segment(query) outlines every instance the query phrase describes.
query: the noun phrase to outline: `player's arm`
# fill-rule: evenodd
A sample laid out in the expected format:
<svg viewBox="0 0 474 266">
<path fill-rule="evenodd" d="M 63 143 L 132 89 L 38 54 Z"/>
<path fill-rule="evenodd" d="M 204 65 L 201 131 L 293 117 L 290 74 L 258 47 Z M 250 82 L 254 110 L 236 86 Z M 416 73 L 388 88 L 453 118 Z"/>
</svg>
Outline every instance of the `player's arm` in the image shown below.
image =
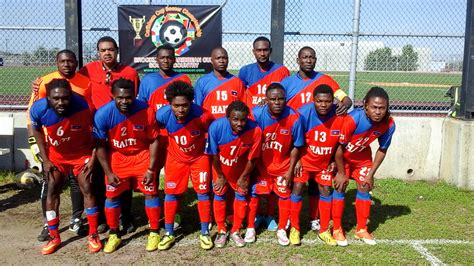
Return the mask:
<svg viewBox="0 0 474 266">
<path fill-rule="evenodd" d="M 338 145 L 337 149 L 336 150 L 334 158 L 337 169 L 337 171 L 336 175 L 334 179 L 334 183 L 335 189 L 339 192 L 344 192 L 348 183 L 348 178 L 345 173 L 343 156 L 344 150 L 342 145 Z"/>
<path fill-rule="evenodd" d="M 88 162 L 86 163 L 81 171 L 81 172 L 85 177 L 86 181 L 87 181 L 90 183 L 92 183 L 93 179 L 92 180 L 93 174 L 93 168 L 95 164 L 96 158 L 96 151 L 95 147 L 92 151 L 92 153 L 90 158 Z"/>
<path fill-rule="evenodd" d="M 257 161 L 256 157 L 255 159 L 248 160 L 242 173 L 238 179 L 237 181 L 237 185 L 239 186 L 241 191 L 245 193 L 243 194 L 247 194 L 248 190 L 249 180 L 249 176 L 255 167 L 256 165 L 256 159 Z"/>
<path fill-rule="evenodd" d="M 372 167 L 369 172 L 362 186 L 368 186 L 370 191 L 373 187 L 374 183 L 374 175 L 382 163 L 386 155 L 387 149 L 385 149 L 379 148 L 376 153 L 374 159 Z"/>
<path fill-rule="evenodd" d="M 293 148 L 290 153 L 290 163 L 289 168 L 287 172 L 283 177 L 286 181 L 287 182 L 287 186 L 290 187 L 292 182 L 295 170 L 296 165 L 299 160 L 300 155 L 300 151 L 298 147 L 293 147 Z"/>
<path fill-rule="evenodd" d="M 352 104 L 352 100 L 347 96 L 345 96 L 342 100 L 338 102 L 336 110 L 336 114 L 338 115 L 342 115 L 346 114 L 349 109 L 351 108 Z M 341 89 L 340 91 L 342 91 Z"/>
<path fill-rule="evenodd" d="M 108 180 L 108 184 L 112 186 L 117 187 L 120 182 L 119 178 L 113 173 L 111 168 L 107 149 L 107 143 L 105 139 L 97 139 L 96 142 L 96 155 L 101 165 Z"/>
<path fill-rule="evenodd" d="M 219 155 L 218 154 L 216 155 L 212 155 L 212 163 L 213 167 L 217 174 L 217 177 L 215 182 L 214 183 L 214 188 L 215 192 L 220 193 L 224 187 L 227 182 L 227 181 L 223 172 L 221 166 L 219 159 Z"/>
<path fill-rule="evenodd" d="M 49 178 L 54 178 L 53 172 L 57 169 L 56 168 L 47 155 L 46 150 L 45 136 L 43 131 L 41 127 L 32 127 L 33 137 L 38 140 L 37 141 L 37 145 L 39 150 L 39 157 L 42 163 L 42 165 L 43 171 L 46 176 L 46 180 L 49 180 Z"/>
<path fill-rule="evenodd" d="M 158 142 L 159 144 L 158 138 L 155 138 L 149 147 L 150 159 L 149 166 L 144 175 L 143 184 L 148 185 L 155 179 L 156 175 L 156 168 L 158 156 Z"/>
</svg>

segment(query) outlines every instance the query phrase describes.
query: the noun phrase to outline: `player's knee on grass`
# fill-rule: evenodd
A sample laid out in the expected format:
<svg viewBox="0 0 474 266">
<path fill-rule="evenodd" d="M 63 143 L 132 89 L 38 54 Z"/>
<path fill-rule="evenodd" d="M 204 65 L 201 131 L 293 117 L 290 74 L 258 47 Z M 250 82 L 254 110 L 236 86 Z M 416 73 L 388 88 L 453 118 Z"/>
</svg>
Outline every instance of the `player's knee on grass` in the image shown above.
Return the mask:
<svg viewBox="0 0 474 266">
<path fill-rule="evenodd" d="M 320 195 L 325 196 L 327 197 L 331 195 L 332 191 L 332 188 L 328 186 L 325 186 L 318 184 L 318 187 Z"/>
<path fill-rule="evenodd" d="M 304 183 L 296 182 L 293 185 L 292 194 L 297 196 L 301 196 L 303 189 Z"/>
</svg>

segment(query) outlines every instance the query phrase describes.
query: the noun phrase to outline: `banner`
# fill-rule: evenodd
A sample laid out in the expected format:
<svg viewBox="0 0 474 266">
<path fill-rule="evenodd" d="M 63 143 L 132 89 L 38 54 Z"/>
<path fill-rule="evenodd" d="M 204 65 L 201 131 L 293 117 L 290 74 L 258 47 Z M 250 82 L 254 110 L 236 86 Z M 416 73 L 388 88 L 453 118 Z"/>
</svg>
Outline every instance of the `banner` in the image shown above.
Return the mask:
<svg viewBox="0 0 474 266">
<path fill-rule="evenodd" d="M 222 45 L 222 11 L 221 6 L 173 6 L 151 5 L 126 5 L 118 7 L 118 17 L 120 62 L 131 66 L 138 70 L 146 72 L 158 71 L 158 66 L 156 62 L 156 48 L 165 44 L 169 44 L 175 48 L 176 58 L 175 71 L 187 73 L 206 73 L 212 70 L 210 56 L 212 49 Z"/>
</svg>

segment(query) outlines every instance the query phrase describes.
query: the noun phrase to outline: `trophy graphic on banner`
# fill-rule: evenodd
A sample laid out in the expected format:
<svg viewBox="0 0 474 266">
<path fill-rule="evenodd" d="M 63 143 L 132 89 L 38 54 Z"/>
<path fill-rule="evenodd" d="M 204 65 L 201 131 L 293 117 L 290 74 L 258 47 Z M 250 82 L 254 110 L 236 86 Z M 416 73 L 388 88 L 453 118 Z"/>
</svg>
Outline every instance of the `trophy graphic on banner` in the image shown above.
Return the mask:
<svg viewBox="0 0 474 266">
<path fill-rule="evenodd" d="M 129 20 L 136 34 L 133 41 L 133 45 L 136 47 L 141 46 L 143 41 L 143 40 L 140 35 L 141 30 L 145 21 L 145 16 L 144 16 L 141 18 L 133 18 L 130 16 L 129 15 Z"/>
</svg>

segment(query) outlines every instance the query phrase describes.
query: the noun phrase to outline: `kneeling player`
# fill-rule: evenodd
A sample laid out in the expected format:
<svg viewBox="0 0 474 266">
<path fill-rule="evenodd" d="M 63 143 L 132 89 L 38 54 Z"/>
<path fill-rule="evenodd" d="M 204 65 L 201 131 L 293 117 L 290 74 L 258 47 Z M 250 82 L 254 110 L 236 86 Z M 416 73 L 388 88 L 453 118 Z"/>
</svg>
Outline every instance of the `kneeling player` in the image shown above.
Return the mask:
<svg viewBox="0 0 474 266">
<path fill-rule="evenodd" d="M 341 130 L 343 125 L 344 117 L 336 115 L 337 106 L 333 104 L 334 98 L 332 90 L 328 85 L 323 84 L 316 87 L 313 92 L 313 102 L 307 104 L 303 106 L 298 110 L 303 118 L 305 130 L 306 145 L 302 152 L 300 163 L 302 171 L 297 166 L 297 171 L 302 173 L 295 180 L 295 184 L 292 197 L 291 222 L 292 227 L 299 231 L 299 215 L 301 208 L 301 188 L 306 181 L 315 182 L 320 195 L 319 206 L 320 227 L 318 237 L 327 244 L 334 246 L 338 244 L 342 246 L 346 246 L 347 242 L 342 233 L 342 237 L 335 231 L 336 240 L 333 238 L 329 229 L 329 223 L 331 218 L 332 198 L 332 181 L 334 173 L 334 164 L 332 160 L 338 144 Z M 299 237 L 295 236 L 294 241 L 299 244 Z M 294 239 L 290 235 L 290 240 Z"/>
<path fill-rule="evenodd" d="M 210 176 L 210 163 L 209 156 L 204 154 L 204 150 L 206 142 L 206 134 L 210 124 L 213 119 L 211 113 L 193 103 L 194 91 L 190 85 L 181 81 L 176 81 L 167 87 L 165 93 L 170 105 L 160 108 L 156 114 L 156 119 L 160 127 L 165 129 L 167 140 L 168 144 L 165 167 L 165 205 L 165 226 L 166 234 L 158 245 L 158 249 L 163 250 L 170 248 L 175 241 L 174 230 L 174 220 L 182 194 L 186 192 L 190 177 L 198 200 L 198 208 L 201 224 L 200 246 L 204 249 L 210 249 L 214 246 L 208 230 L 210 219 L 210 200 L 209 196 Z"/>
<path fill-rule="evenodd" d="M 371 201 L 369 192 L 372 190 L 374 182 L 374 174 L 383 161 L 391 142 L 392 136 L 395 131 L 395 123 L 389 112 L 389 99 L 388 95 L 384 89 L 379 87 L 372 87 L 367 93 L 364 99 L 364 107 L 356 109 L 348 114 L 344 122 L 340 140 L 341 146 L 338 147 L 335 157 L 338 170 L 335 180 L 335 187 L 337 191 L 334 193 L 337 198 L 339 207 L 333 212 L 334 230 L 342 231 L 340 219 L 341 219 L 344 205 L 344 193 L 350 177 L 357 181 L 356 207 L 357 225 L 355 234 L 355 238 L 360 239 L 370 245 L 375 245 L 376 243 L 373 237 L 367 230 L 367 220 L 370 214 Z M 379 147 L 376 153 L 373 161 L 370 145 L 376 138 L 379 142 Z"/>
<path fill-rule="evenodd" d="M 105 211 L 107 223 L 110 229 L 109 238 L 104 248 L 105 253 L 115 252 L 121 241 L 119 234 L 120 198 L 121 193 L 132 188 L 140 190 L 145 196 L 145 210 L 149 220 L 150 231 L 146 251 L 156 250 L 160 239 L 159 232 L 160 201 L 157 195 L 158 185 L 156 175 L 156 166 L 159 129 L 155 119 L 153 110 L 144 102 L 134 99 L 134 82 L 124 79 L 120 79 L 113 82 L 112 87 L 112 94 L 114 100 L 100 108 L 96 113 L 94 119 L 94 136 L 97 140 L 97 155 L 106 176 L 106 194 Z"/>
<path fill-rule="evenodd" d="M 30 115 L 34 135 L 38 144 L 44 172 L 47 178 L 48 188 L 46 207 L 46 214 L 50 238 L 49 242 L 42 248 L 42 254 L 47 255 L 55 252 L 61 243 L 59 232 L 59 212 L 60 194 L 65 180 L 70 172 L 77 177 L 80 189 L 84 195 L 84 204 L 89 225 L 89 234 L 88 241 L 89 251 L 93 253 L 101 250 L 102 246 L 97 232 L 98 212 L 94 196 L 91 191 L 91 178 L 95 157 L 93 153 L 92 122 L 92 112 L 89 105 L 81 96 L 74 94 L 68 81 L 64 79 L 55 79 L 46 85 L 47 97 L 34 102 L 30 110 Z M 45 129 L 47 142 L 45 142 L 45 136 L 43 132 Z"/>
<path fill-rule="evenodd" d="M 255 120 L 263 132 L 263 139 L 261 155 L 257 161 L 258 176 L 256 182 L 253 186 L 249 207 L 248 226 L 244 241 L 249 242 L 255 242 L 255 232 L 254 223 L 259 201 L 258 195 L 264 194 L 268 195 L 272 192 L 279 196 L 279 219 L 277 235 L 278 243 L 285 246 L 289 244 L 286 229 L 287 222 L 290 215 L 290 200 L 291 188 L 295 166 L 299 158 L 299 148 L 304 145 L 304 138 L 302 121 L 299 114 L 291 108 L 286 106 L 285 97 L 285 91 L 282 85 L 278 83 L 272 83 L 266 90 L 267 105 L 263 107 L 256 107 L 252 110 Z"/>
<path fill-rule="evenodd" d="M 247 200 L 246 196 L 248 191 L 249 175 L 255 167 L 255 161 L 260 156 L 262 131 L 254 121 L 248 119 L 249 109 L 242 101 L 234 101 L 228 107 L 226 113 L 226 117 L 219 118 L 210 125 L 206 153 L 212 155 L 214 200 L 214 214 L 218 229 L 218 233 L 215 242 L 216 247 L 224 247 L 228 237 L 225 222 L 226 203 L 225 196 L 229 187 L 235 191 L 234 205 L 234 214 L 233 225 L 231 231 L 231 239 L 237 247 L 242 247 L 246 244 L 239 233 L 244 218 L 247 210 Z"/>
</svg>

